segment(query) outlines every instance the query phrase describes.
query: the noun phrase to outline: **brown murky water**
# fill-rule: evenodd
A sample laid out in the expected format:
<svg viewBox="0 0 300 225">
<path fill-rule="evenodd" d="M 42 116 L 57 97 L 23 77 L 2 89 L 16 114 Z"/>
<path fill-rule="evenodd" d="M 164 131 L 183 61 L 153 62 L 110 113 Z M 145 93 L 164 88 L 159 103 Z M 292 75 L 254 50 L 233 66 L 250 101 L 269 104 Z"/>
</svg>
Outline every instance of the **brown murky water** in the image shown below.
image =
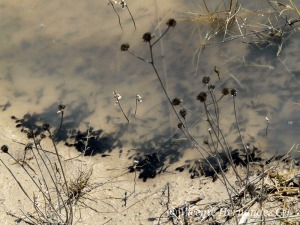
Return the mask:
<svg viewBox="0 0 300 225">
<path fill-rule="evenodd" d="M 188 16 L 207 13 L 201 2 L 177 1 L 128 2 L 137 26 L 135 30 L 128 12 L 117 7 L 122 22 L 123 30 L 119 26 L 117 17 L 112 8 L 104 1 L 68 1 L 63 3 L 59 1 L 1 1 L 1 33 L 0 38 L 1 100 L 3 121 L 15 122 L 9 119 L 12 115 L 24 120 L 29 128 L 47 121 L 56 129 L 60 122 L 60 114 L 56 114 L 58 104 L 66 104 L 64 124 L 60 134 L 60 139 L 65 140 L 76 133 L 78 129 L 85 131 L 90 125 L 105 142 L 102 152 L 116 148 L 137 149 L 150 152 L 162 145 L 177 132 L 175 152 L 175 162 L 183 153 L 186 145 L 177 129 L 177 120 L 168 104 L 151 66 L 120 50 L 121 43 L 129 41 L 132 51 L 143 57 L 149 57 L 147 46 L 140 37 L 147 31 L 152 31 L 157 37 L 165 28 L 165 19 L 173 17 L 178 20 L 177 26 L 169 32 L 156 47 L 154 51 L 157 66 L 171 98 L 177 97 L 183 100 L 183 105 L 190 110 L 188 122 L 192 134 L 201 142 L 208 135 L 204 112 L 196 98 L 197 94 L 206 89 L 201 81 L 203 76 L 210 75 L 216 86 L 217 97 L 222 87 L 236 88 L 238 90 L 237 107 L 238 117 L 245 141 L 272 152 L 284 152 L 295 143 L 299 143 L 298 137 L 300 128 L 299 83 L 299 33 L 291 32 L 292 28 L 286 28 L 281 52 L 277 55 L 281 42 L 276 39 L 263 42 L 258 46 L 250 36 L 221 43 L 225 39 L 247 32 L 267 29 L 283 23 L 274 13 L 268 13 L 269 6 L 259 1 L 252 2 L 247 9 L 262 9 L 257 13 L 250 13 L 242 8 L 239 14 L 245 19 L 244 24 L 240 21 L 241 31 L 236 27 L 229 31 L 225 38 L 223 31 L 218 30 L 221 22 L 209 23 L 207 17 L 202 17 L 197 21 L 186 20 Z M 234 122 L 232 101 L 230 97 L 220 102 L 221 116 L 221 125 L 233 146 L 240 144 Z M 117 91 L 122 96 L 121 103 L 130 120 L 128 125 L 113 97 L 113 91 Z M 143 102 L 138 104 L 138 115 L 134 117 L 136 94 L 142 95 Z M 211 12 L 219 9 L 220 5 L 212 2 L 208 6 Z M 219 68 L 222 81 L 219 81 L 213 70 L 215 65 Z M 266 117 L 270 118 L 270 124 L 267 138 L 265 137 Z M 209 44 L 202 52 L 200 44 Z"/>
<path fill-rule="evenodd" d="M 164 94 L 155 74 L 150 65 L 119 49 L 123 42 L 129 42 L 131 51 L 146 59 L 150 57 L 147 44 L 142 41 L 142 35 L 150 30 L 157 38 L 166 29 L 165 20 L 175 18 L 177 23 L 155 47 L 154 52 L 157 68 L 170 97 L 182 99 L 182 105 L 188 110 L 187 123 L 190 132 L 200 144 L 208 135 L 208 126 L 203 106 L 195 97 L 207 88 L 202 82 L 203 76 L 210 76 L 215 87 L 215 94 L 219 99 L 222 87 L 235 88 L 238 92 L 236 99 L 238 119 L 245 142 L 255 146 L 264 152 L 283 154 L 294 144 L 298 147 L 300 127 L 300 77 L 299 32 L 292 27 L 286 25 L 283 30 L 273 30 L 286 22 L 276 13 L 271 13 L 269 4 L 260 0 L 254 1 L 240 1 L 243 7 L 239 8 L 238 26 L 229 27 L 225 36 L 222 27 L 224 13 L 213 14 L 223 9 L 222 1 L 208 1 L 209 17 L 202 1 L 167 0 L 139 1 L 128 0 L 128 4 L 136 23 L 136 30 L 127 11 L 116 4 L 116 9 L 121 18 L 122 30 L 119 25 L 117 16 L 106 1 L 82 1 L 0 0 L 0 93 L 0 140 L 8 145 L 11 139 L 18 141 L 20 136 L 26 137 L 24 133 L 16 132 L 12 127 L 32 129 L 39 133 L 38 126 L 45 122 L 50 123 L 61 148 L 65 141 L 83 151 L 89 133 L 88 154 L 109 153 L 111 157 L 89 159 L 95 170 L 95 177 L 101 180 L 117 177 L 120 184 L 112 182 L 109 187 L 99 191 L 96 196 L 111 201 L 110 196 L 116 197 L 114 204 L 119 208 L 112 210 L 105 201 L 99 208 L 106 207 L 118 216 L 99 215 L 95 212 L 84 215 L 91 220 L 106 221 L 113 217 L 112 224 L 122 224 L 124 217 L 129 224 L 150 223 L 154 214 L 159 216 L 164 207 L 157 209 L 161 188 L 171 181 L 175 192 L 183 198 L 171 197 L 180 204 L 200 191 L 202 183 L 173 173 L 175 168 L 200 156 L 177 128 L 178 121 Z M 134 173 L 118 177 L 127 171 L 137 153 L 150 154 L 157 151 L 160 161 L 156 169 L 174 162 L 181 162 L 172 165 L 170 170 L 149 184 L 140 182 L 133 188 Z M 219 102 L 220 116 L 220 125 L 230 146 L 234 148 L 242 147 L 235 123 L 232 96 L 226 96 Z M 144 196 L 126 215 L 121 202 L 125 191 L 136 193 L 130 203 L 137 197 L 156 191 L 155 201 L 149 198 L 144 205 Z M 13 180 L 3 192 L 0 202 L 7 202 L 2 214 L 15 206 L 11 199 L 16 198 L 9 188 L 16 185 Z M 131 123 L 127 123 L 116 103 L 112 91 L 118 92 L 122 97 L 120 102 Z M 62 129 L 56 132 L 61 118 L 57 108 L 60 103 L 66 105 Z M 138 103 L 137 116 L 134 116 L 137 94 L 142 96 L 142 102 Z M 282 14 L 297 18 L 296 12 L 286 11 Z M 69 167 L 70 174 L 78 162 L 71 161 Z M 220 72 L 220 81 L 214 71 L 215 65 Z M 210 194 L 213 187 L 224 188 L 213 183 L 211 189 L 205 188 Z M 0 180 L 7 186 L 8 174 Z M 266 138 L 266 116 L 270 121 Z M 151 205 L 144 213 L 145 205 Z M 292 152 L 298 158 L 300 153 Z M 282 31 L 283 35 L 278 36 L 278 31 Z M 263 34 L 254 33 L 264 30 Z M 71 150 L 70 155 L 77 153 Z M 97 160 L 102 163 L 93 164 Z"/>
</svg>

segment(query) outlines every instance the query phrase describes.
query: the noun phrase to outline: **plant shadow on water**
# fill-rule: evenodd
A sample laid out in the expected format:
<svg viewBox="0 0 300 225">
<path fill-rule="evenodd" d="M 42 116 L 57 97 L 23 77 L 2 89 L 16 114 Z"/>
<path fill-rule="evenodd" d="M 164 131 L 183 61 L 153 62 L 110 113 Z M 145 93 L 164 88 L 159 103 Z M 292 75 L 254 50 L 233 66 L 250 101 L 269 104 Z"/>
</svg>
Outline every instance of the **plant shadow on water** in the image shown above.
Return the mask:
<svg viewBox="0 0 300 225">
<path fill-rule="evenodd" d="M 79 127 L 80 123 L 88 116 L 93 112 L 87 112 L 87 107 L 83 104 L 73 109 L 64 119 L 63 124 L 61 128 L 55 128 L 53 134 L 56 142 L 64 142 L 66 146 L 72 147 L 86 155 L 104 154 L 106 152 L 111 152 L 114 148 L 123 147 L 119 139 L 120 132 L 116 134 L 112 133 L 106 133 L 101 129 L 95 131 L 93 127 L 89 127 L 89 131 L 81 131 L 74 128 Z M 46 121 L 50 124 L 54 124 L 59 125 L 60 118 L 53 115 L 58 105 L 51 105 L 42 113 L 29 113 L 25 114 L 22 118 L 17 118 L 14 116 L 10 116 L 15 122 L 17 128 L 21 128 L 21 132 L 28 134 L 29 132 L 33 132 L 34 136 L 38 136 L 43 133 L 42 124 Z"/>
</svg>

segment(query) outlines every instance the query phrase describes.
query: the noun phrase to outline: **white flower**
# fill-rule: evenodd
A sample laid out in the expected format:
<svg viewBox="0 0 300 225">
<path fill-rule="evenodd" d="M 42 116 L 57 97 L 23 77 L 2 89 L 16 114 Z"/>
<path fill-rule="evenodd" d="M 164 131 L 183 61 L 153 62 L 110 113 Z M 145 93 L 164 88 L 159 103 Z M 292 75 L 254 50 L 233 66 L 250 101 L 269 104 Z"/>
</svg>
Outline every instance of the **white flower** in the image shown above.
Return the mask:
<svg viewBox="0 0 300 225">
<path fill-rule="evenodd" d="M 115 91 L 114 92 L 113 91 L 114 97 L 117 101 L 118 104 L 119 100 L 123 97 Z"/>
<path fill-rule="evenodd" d="M 142 102 L 142 97 L 140 95 L 136 95 L 136 99 L 138 102 Z"/>
</svg>

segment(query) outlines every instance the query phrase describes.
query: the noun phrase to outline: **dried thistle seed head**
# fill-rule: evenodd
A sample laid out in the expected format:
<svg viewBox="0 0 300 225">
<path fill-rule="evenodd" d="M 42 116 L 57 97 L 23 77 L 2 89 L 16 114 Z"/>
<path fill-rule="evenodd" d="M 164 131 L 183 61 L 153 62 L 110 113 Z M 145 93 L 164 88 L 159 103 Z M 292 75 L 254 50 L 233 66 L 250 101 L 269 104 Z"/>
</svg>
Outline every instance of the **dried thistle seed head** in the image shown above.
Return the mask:
<svg viewBox="0 0 300 225">
<path fill-rule="evenodd" d="M 182 130 L 184 127 L 183 123 L 179 122 L 181 123 L 178 123 L 177 127 Z"/>
<path fill-rule="evenodd" d="M 49 131 L 50 128 L 50 124 L 49 123 L 45 123 L 42 125 L 42 129 L 45 131 Z"/>
<path fill-rule="evenodd" d="M 2 152 L 4 153 L 8 153 L 8 146 L 6 145 L 2 145 L 1 148 Z"/>
<path fill-rule="evenodd" d="M 28 133 L 27 131 L 27 138 L 29 139 L 33 139 L 34 137 L 33 131 L 29 131 Z"/>
<path fill-rule="evenodd" d="M 146 32 L 143 36 L 144 37 L 142 37 L 144 42 L 150 42 L 152 40 L 153 36 L 150 32 Z"/>
<path fill-rule="evenodd" d="M 215 89 L 215 85 L 211 84 L 208 85 L 208 90 L 213 91 Z"/>
<path fill-rule="evenodd" d="M 202 83 L 204 84 L 208 84 L 210 81 L 210 77 L 209 76 L 205 76 L 204 78 L 203 76 Z"/>
<path fill-rule="evenodd" d="M 201 102 L 205 102 L 207 98 L 207 93 L 205 92 L 200 92 L 197 97 L 197 101 L 198 100 Z"/>
<path fill-rule="evenodd" d="M 225 88 L 222 89 L 222 94 L 225 96 L 229 94 L 229 89 L 225 87 Z"/>
<path fill-rule="evenodd" d="M 128 50 L 130 46 L 128 43 L 123 43 L 120 48 L 121 51 L 128 51 Z"/>
<path fill-rule="evenodd" d="M 233 89 L 231 90 L 231 94 L 234 98 L 237 94 L 237 90 Z"/>
<path fill-rule="evenodd" d="M 171 18 L 167 21 L 166 25 L 169 27 L 173 27 L 174 28 L 175 27 L 177 22 L 176 21 L 175 19 Z"/>
<path fill-rule="evenodd" d="M 27 144 L 26 145 L 24 150 L 26 150 L 24 151 L 31 150 L 33 149 L 33 143 L 29 143 Z"/>
<path fill-rule="evenodd" d="M 178 98 L 174 98 L 172 101 L 172 105 L 176 106 L 181 104 L 182 100 L 181 100 Z"/>
<path fill-rule="evenodd" d="M 125 1 L 123 0 L 122 0 L 118 3 L 121 5 L 122 9 L 126 7 L 127 7 L 127 5 Z"/>
<path fill-rule="evenodd" d="M 179 112 L 180 115 L 184 120 L 185 118 L 187 114 L 187 113 L 186 109 L 181 109 Z"/>
<path fill-rule="evenodd" d="M 58 104 L 58 109 L 59 111 L 63 111 L 64 110 L 66 106 L 61 104 L 59 106 Z"/>
<path fill-rule="evenodd" d="M 41 140 L 47 137 L 46 136 L 46 135 L 42 133 L 41 135 L 40 133 L 40 138 Z"/>
</svg>

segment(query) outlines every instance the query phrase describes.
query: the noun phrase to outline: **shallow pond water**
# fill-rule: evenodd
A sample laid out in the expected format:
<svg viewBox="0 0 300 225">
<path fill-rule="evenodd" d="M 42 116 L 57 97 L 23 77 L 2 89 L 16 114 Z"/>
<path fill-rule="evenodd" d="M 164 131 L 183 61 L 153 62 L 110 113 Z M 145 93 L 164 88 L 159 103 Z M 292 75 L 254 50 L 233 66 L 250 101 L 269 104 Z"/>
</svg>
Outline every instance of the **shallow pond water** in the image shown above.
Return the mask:
<svg viewBox="0 0 300 225">
<path fill-rule="evenodd" d="M 60 126 L 60 117 L 57 107 L 60 103 L 66 105 L 63 125 L 57 136 L 60 141 L 77 142 L 79 149 L 83 147 L 77 141 L 84 139 L 90 126 L 90 133 L 95 141 L 92 151 L 103 153 L 118 149 L 132 149 L 148 154 L 159 149 L 169 153 L 167 157 L 172 163 L 182 157 L 186 149 L 192 148 L 177 127 L 177 120 L 150 65 L 125 52 L 120 52 L 120 45 L 125 42 L 129 43 L 132 51 L 142 57 L 149 58 L 149 49 L 142 39 L 144 33 L 150 31 L 157 37 L 166 29 L 165 20 L 171 17 L 177 20 L 177 26 L 171 29 L 155 47 L 154 52 L 157 68 L 168 92 L 172 99 L 176 97 L 183 100 L 182 105 L 188 109 L 188 125 L 193 136 L 201 143 L 208 135 L 203 106 L 195 99 L 198 93 L 207 89 L 202 83 L 203 76 L 211 76 L 211 80 L 216 86 L 215 94 L 219 97 L 222 87 L 234 88 L 238 90 L 236 101 L 238 118 L 245 141 L 265 151 L 275 153 L 285 153 L 294 143 L 299 145 L 300 118 L 299 81 L 300 77 L 299 52 L 299 33 L 292 27 L 285 26 L 283 36 L 269 36 L 273 27 L 283 26 L 284 22 L 276 13 L 270 13 L 270 5 L 255 0 L 250 4 L 243 1 L 237 21 L 240 25 L 229 28 L 225 37 L 221 19 L 212 21 L 201 1 L 149 1 L 142 4 L 138 1 L 128 1 L 128 5 L 136 23 L 135 29 L 129 13 L 118 5 L 114 6 L 121 17 L 122 29 L 112 7 L 105 1 L 37 1 L 29 0 L 21 3 L 17 1 L 0 1 L 1 19 L 0 52 L 2 120 L 16 123 L 10 117 L 15 116 L 19 123 L 30 128 L 48 121 L 54 129 Z M 232 97 L 228 96 L 220 101 L 220 125 L 233 148 L 241 145 L 234 120 Z M 122 96 L 120 102 L 130 121 L 128 124 L 115 102 L 113 90 Z M 221 9 L 220 0 L 207 5 L 211 13 Z M 137 115 L 134 116 L 137 94 L 141 95 L 143 101 L 138 104 Z M 270 29 L 261 35 L 249 35 L 249 32 L 261 31 Z M 269 120 L 268 136 L 265 135 L 267 116 Z M 220 73 L 220 81 L 214 71 L 216 65 Z M 296 17 L 295 12 L 290 12 L 291 19 Z M 245 33 L 245 37 L 237 36 Z M 187 153 L 189 158 L 193 153 Z"/>
</svg>

